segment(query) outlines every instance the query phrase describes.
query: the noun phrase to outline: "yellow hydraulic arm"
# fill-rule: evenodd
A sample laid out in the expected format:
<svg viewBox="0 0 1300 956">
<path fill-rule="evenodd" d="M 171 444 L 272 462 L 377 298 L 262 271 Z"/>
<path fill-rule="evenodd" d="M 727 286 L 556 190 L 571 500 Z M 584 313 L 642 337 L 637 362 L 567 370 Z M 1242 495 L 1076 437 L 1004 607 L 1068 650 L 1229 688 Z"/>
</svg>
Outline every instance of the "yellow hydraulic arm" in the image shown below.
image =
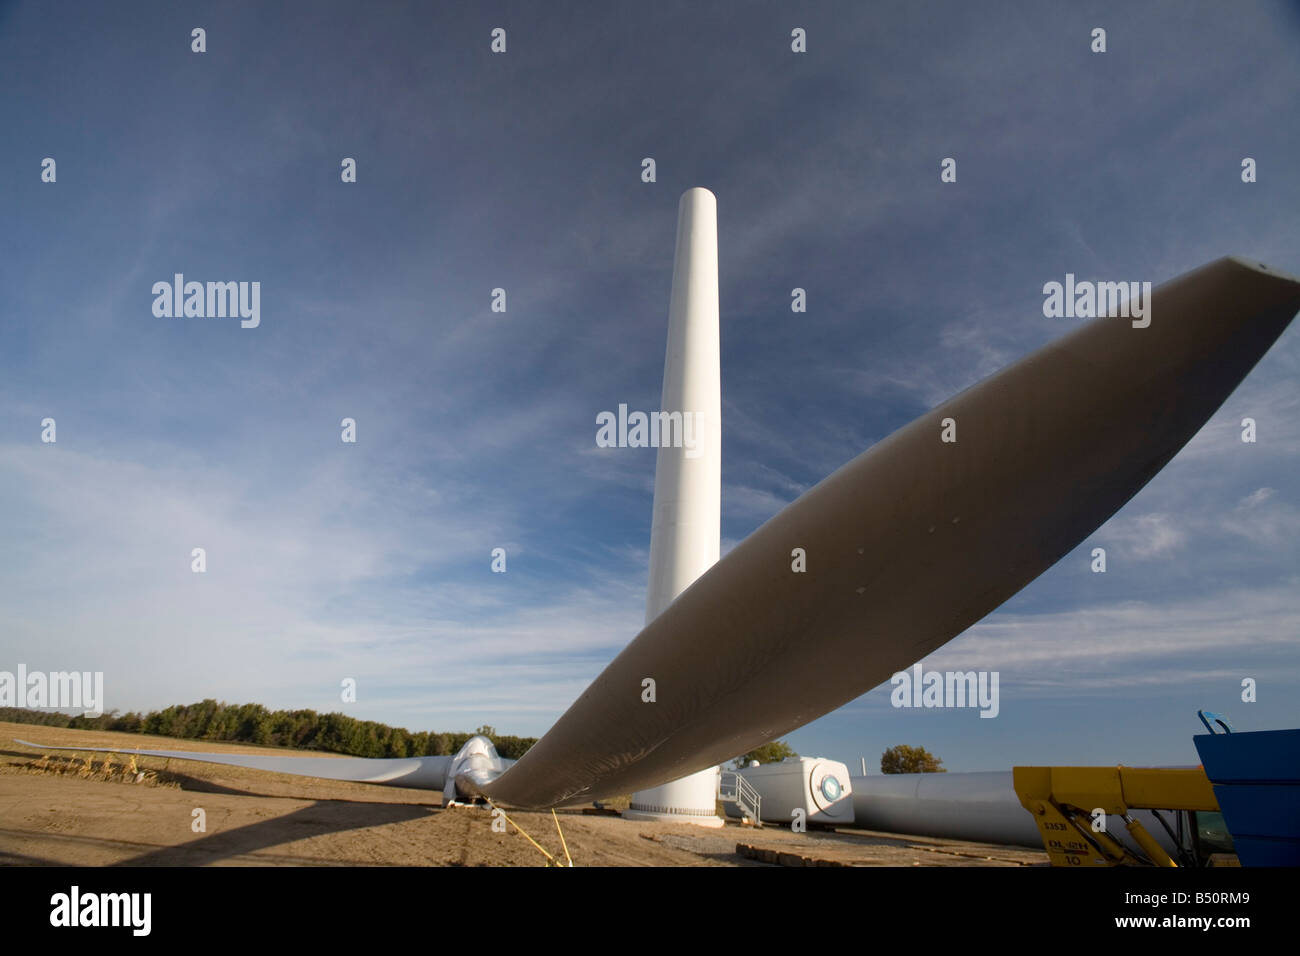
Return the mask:
<svg viewBox="0 0 1300 956">
<path fill-rule="evenodd" d="M 1178 865 L 1152 836 L 1129 812 L 1134 809 L 1217 812 L 1219 808 L 1210 782 L 1202 769 L 1153 769 L 1120 767 L 1016 767 L 1013 771 L 1014 787 L 1022 805 L 1033 815 L 1053 866 L 1074 867 L 1154 863 L 1158 866 L 1173 867 Z M 1113 815 L 1124 820 L 1129 833 L 1149 859 L 1144 861 L 1106 832 L 1106 818 Z"/>
</svg>

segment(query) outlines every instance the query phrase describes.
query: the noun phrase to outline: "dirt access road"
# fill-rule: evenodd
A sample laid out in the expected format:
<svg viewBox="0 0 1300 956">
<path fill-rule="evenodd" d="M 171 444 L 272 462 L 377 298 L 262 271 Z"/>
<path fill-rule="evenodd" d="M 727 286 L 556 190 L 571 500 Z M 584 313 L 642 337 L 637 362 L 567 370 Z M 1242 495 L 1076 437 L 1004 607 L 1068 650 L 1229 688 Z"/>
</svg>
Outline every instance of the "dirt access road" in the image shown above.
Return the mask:
<svg viewBox="0 0 1300 956">
<path fill-rule="evenodd" d="M 56 745 L 262 753 L 285 753 L 264 748 L 106 732 L 76 731 L 0 722 L 0 865 L 177 866 L 234 865 L 383 866 L 388 865 L 481 866 L 541 866 L 547 858 L 513 827 L 494 833 L 490 813 L 483 808 L 440 809 L 440 793 L 298 777 L 188 761 L 138 757 L 132 773 L 128 757 L 97 754 L 42 751 L 12 743 L 14 737 Z M 1003 866 L 1046 865 L 1046 854 L 1037 851 L 852 831 L 797 833 L 771 826 L 757 830 L 732 824 L 720 830 L 629 821 L 572 810 L 558 814 L 569 852 L 577 866 L 771 866 L 736 853 L 739 842 L 777 850 L 787 862 L 814 859 L 848 865 Z M 509 816 L 554 857 L 565 858 L 550 813 L 510 812 Z M 200 809 L 206 830 L 195 831 L 196 811 Z"/>
</svg>

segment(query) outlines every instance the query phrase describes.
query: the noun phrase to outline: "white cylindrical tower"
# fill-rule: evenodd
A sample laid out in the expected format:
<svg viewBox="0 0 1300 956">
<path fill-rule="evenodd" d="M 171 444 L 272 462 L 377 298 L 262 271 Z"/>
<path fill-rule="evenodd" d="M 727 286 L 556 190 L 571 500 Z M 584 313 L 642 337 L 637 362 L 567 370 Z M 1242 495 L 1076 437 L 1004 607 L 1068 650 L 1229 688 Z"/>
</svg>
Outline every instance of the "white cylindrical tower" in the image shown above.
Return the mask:
<svg viewBox="0 0 1300 956">
<path fill-rule="evenodd" d="M 659 427 L 660 438 L 655 479 L 646 616 L 647 625 L 718 559 L 720 542 L 721 446 L 719 311 L 716 198 L 709 190 L 697 187 L 686 191 L 680 199 Z M 635 794 L 625 817 L 722 826 L 716 811 L 718 771 L 716 767 Z"/>
</svg>

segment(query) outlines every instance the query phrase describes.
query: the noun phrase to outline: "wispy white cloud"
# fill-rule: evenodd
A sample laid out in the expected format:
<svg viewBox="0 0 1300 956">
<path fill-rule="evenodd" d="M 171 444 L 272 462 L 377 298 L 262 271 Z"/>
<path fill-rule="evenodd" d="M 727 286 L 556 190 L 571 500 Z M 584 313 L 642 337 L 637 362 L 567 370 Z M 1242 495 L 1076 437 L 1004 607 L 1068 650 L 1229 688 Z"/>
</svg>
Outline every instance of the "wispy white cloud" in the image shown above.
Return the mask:
<svg viewBox="0 0 1300 956">
<path fill-rule="evenodd" d="M 1151 513 L 1147 514 L 1116 516 L 1101 527 L 1094 536 L 1099 540 L 1114 543 L 1139 559 L 1171 557 L 1186 540 L 1186 534 L 1176 526 L 1174 518 L 1169 514 Z"/>
<path fill-rule="evenodd" d="M 439 30 L 412 29 L 409 10 L 336 10 L 313 25 L 231 10 L 246 68 L 230 74 L 216 54 L 202 83 L 159 83 L 134 54 L 143 45 L 165 49 L 165 21 L 93 15 L 71 34 L 21 5 L 0 37 L 3 127 L 60 152 L 58 189 L 14 187 L 0 272 L 12 294 L 0 345 L 0 657 L 101 662 L 124 706 L 156 706 L 205 695 L 334 709 L 340 674 L 360 677 L 364 715 L 451 728 L 491 721 L 504 731 L 541 731 L 642 623 L 654 452 L 594 447 L 594 414 L 619 402 L 654 408 L 660 386 L 677 193 L 700 183 L 719 194 L 723 325 L 725 552 L 755 526 L 889 432 L 1066 329 L 1041 318 L 1041 284 L 1068 271 L 1158 281 L 1229 252 L 1256 255 L 1296 272 L 1298 179 L 1278 174 L 1297 144 L 1285 117 L 1299 72 L 1293 23 L 1263 7 L 1226 16 L 1211 5 L 1154 4 L 1114 14 L 1112 55 L 1091 57 L 1079 18 L 1017 4 L 952 9 L 940 25 L 924 6 L 855 10 L 813 3 L 806 10 L 813 52 L 795 57 L 765 12 L 622 6 L 575 20 L 520 10 L 507 58 L 465 47 L 474 16 L 451 11 Z M 955 641 L 1059 697 L 1231 673 L 1220 654 L 1267 653 L 1281 674 L 1294 625 L 1300 532 L 1300 339 L 1292 329 L 1173 463 L 1094 538 L 1123 557 L 1103 579 L 1064 565 L 1051 570 L 1014 605 Z M 258 334 L 223 336 L 215 326 L 151 319 L 149 282 L 202 268 L 264 280 L 266 310 Z M 360 445 L 342 450 L 335 429 L 344 413 L 360 420 Z M 1234 167 L 1247 152 L 1260 158 L 1261 182 L 1246 187 Z M 180 113 L 205 119 L 187 132 L 141 119 Z M 57 414 L 60 444 L 38 446 L 35 424 Z M 356 187 L 336 182 L 340 156 L 360 160 Z M 20 66 L 36 58 L 65 80 L 51 86 Z M 190 547 L 208 548 L 208 574 L 188 572 Z M 940 185 L 938 161 L 957 157 L 959 182 Z M 510 572 L 487 571 L 493 546 L 508 548 Z M 789 288 L 807 288 L 809 312 L 790 313 Z M 658 157 L 659 182 L 639 182 L 639 161 Z M 490 289 L 508 289 L 509 312 L 488 311 Z M 1257 419 L 1258 442 L 1240 442 L 1241 418 Z"/>
<path fill-rule="evenodd" d="M 939 670 L 999 670 L 1003 684 L 1018 686 L 1017 693 L 1054 693 L 1160 684 L 1175 685 L 1192 675 L 1245 677 L 1266 660 L 1275 679 L 1293 680 L 1300 672 L 1293 653 L 1300 628 L 1300 603 L 1295 599 L 1300 578 L 1292 578 L 1277 586 L 1264 588 L 1230 588 L 1193 596 L 1182 595 L 1158 600 L 1094 604 L 1038 614 L 996 612 L 923 661 L 924 668 Z"/>
</svg>

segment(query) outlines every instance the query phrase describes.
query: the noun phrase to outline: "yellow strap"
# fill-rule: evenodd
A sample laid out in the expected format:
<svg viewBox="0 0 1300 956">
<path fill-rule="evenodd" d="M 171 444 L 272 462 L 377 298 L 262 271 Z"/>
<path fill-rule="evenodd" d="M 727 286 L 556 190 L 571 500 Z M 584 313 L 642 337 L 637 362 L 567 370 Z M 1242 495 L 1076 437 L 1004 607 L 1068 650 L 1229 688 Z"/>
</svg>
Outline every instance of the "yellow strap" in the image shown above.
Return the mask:
<svg viewBox="0 0 1300 956">
<path fill-rule="evenodd" d="M 504 818 L 522 834 L 534 846 L 547 857 L 550 865 L 559 865 L 555 858 L 522 829 L 519 825 L 488 799 L 488 804 L 494 811 L 499 810 Z"/>
<path fill-rule="evenodd" d="M 569 853 L 565 839 L 559 824 L 558 817 L 555 812 L 554 808 L 552 808 L 552 814 L 555 821 L 556 827 L 559 834 L 569 868 L 573 866 L 573 862 Z"/>
</svg>

